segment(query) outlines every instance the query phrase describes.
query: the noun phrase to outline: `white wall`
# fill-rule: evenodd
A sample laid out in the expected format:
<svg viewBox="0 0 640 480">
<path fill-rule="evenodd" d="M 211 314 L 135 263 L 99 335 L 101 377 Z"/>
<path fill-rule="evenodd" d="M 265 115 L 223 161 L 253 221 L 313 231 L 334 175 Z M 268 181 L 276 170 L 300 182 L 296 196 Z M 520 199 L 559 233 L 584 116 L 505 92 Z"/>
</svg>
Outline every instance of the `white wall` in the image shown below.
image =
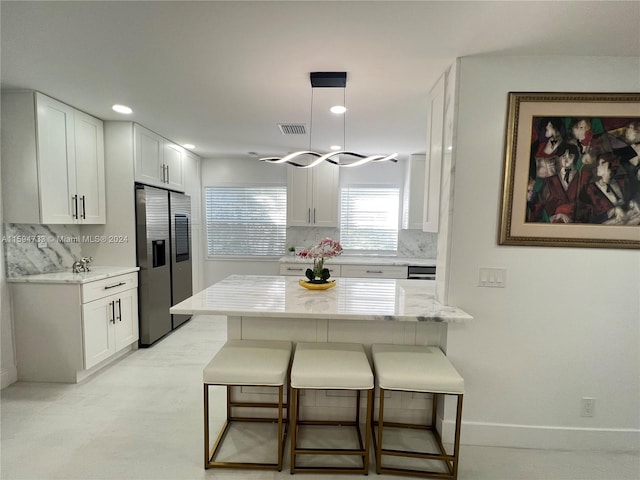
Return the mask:
<svg viewBox="0 0 640 480">
<path fill-rule="evenodd" d="M 448 354 L 466 381 L 462 443 L 553 448 L 583 448 L 640 449 L 640 252 L 632 250 L 497 246 L 507 102 L 508 91 L 593 92 L 640 92 L 640 58 L 581 57 L 473 57 L 460 60 L 453 226 L 451 230 L 451 279 L 447 300 L 474 315 L 474 321 L 448 329 Z M 477 287 L 479 266 L 507 268 L 507 281 L 505 289 Z M 581 397 L 596 397 L 595 414 L 592 418 L 580 417 Z"/>
</svg>

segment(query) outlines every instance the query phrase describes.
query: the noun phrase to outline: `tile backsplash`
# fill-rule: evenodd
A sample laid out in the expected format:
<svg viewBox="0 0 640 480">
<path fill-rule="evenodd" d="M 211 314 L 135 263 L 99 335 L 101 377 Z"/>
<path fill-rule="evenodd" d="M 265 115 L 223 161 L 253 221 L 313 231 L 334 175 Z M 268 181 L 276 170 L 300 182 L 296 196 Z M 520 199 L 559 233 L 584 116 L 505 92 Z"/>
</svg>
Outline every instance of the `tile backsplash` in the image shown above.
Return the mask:
<svg viewBox="0 0 640 480">
<path fill-rule="evenodd" d="M 400 230 L 398 238 L 398 251 L 397 255 L 400 257 L 435 259 L 437 254 L 437 239 L 438 235 L 433 233 L 426 233 L 419 230 Z M 287 230 L 287 247 L 292 246 L 310 247 L 316 244 L 323 238 L 328 237 L 335 239 L 339 239 L 339 229 L 335 228 L 305 227 L 289 227 Z"/>
<path fill-rule="evenodd" d="M 82 258 L 80 226 L 74 225 L 48 225 L 14 224 L 4 224 L 3 239 L 6 262 L 6 272 L 9 277 L 70 270 L 74 261 Z M 425 233 L 418 230 L 399 230 L 398 256 L 414 258 L 436 258 L 437 250 L 437 234 Z M 311 247 L 324 237 L 339 238 L 339 228 L 299 227 L 288 227 L 287 232 L 287 246 Z"/>
<path fill-rule="evenodd" d="M 53 272 L 71 269 L 73 262 L 81 258 L 80 229 L 75 225 L 48 225 L 14 224 L 4 224 L 4 233 L 2 239 L 5 248 L 6 270 L 7 277 L 14 277 L 18 276 Z"/>
</svg>

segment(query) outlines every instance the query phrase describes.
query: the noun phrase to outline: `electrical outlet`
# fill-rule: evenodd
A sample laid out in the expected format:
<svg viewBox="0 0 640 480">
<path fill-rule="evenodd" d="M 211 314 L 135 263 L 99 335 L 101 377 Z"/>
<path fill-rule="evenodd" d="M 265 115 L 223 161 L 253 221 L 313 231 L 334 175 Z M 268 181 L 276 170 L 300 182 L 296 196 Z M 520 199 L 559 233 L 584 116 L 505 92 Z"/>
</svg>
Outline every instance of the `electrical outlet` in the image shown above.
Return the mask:
<svg viewBox="0 0 640 480">
<path fill-rule="evenodd" d="M 593 417 L 595 409 L 595 398 L 591 397 L 583 397 L 581 405 L 581 417 Z"/>
</svg>

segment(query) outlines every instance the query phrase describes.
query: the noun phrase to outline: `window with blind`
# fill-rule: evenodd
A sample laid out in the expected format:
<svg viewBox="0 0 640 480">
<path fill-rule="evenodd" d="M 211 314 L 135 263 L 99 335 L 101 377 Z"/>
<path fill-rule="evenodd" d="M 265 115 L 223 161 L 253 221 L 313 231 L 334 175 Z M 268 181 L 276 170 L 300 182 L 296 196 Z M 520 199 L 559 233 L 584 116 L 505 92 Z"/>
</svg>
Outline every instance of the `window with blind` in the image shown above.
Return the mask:
<svg viewBox="0 0 640 480">
<path fill-rule="evenodd" d="M 286 186 L 252 187 L 209 186 L 205 188 L 207 243 L 208 255 L 263 256 L 283 255 L 285 251 L 286 237 Z"/>
<path fill-rule="evenodd" d="M 397 253 L 398 235 L 399 205 L 399 188 L 381 187 L 348 186 L 341 189 L 340 236 L 340 240 L 344 249 L 385 253 Z"/>
</svg>

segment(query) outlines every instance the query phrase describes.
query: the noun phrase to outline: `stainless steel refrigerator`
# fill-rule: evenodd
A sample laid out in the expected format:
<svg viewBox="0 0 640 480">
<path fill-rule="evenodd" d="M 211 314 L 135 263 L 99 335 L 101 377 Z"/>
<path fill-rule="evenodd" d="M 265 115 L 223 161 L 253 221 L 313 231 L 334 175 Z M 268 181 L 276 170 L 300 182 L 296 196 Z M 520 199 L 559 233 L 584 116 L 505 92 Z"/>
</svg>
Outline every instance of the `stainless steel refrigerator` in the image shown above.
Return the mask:
<svg viewBox="0 0 640 480">
<path fill-rule="evenodd" d="M 189 319 L 188 315 L 171 315 L 168 308 L 192 295 L 191 232 L 190 197 L 179 193 L 140 184 L 136 184 L 136 241 L 137 263 L 140 268 L 139 277 L 139 298 L 140 346 L 149 346 Z"/>
</svg>

